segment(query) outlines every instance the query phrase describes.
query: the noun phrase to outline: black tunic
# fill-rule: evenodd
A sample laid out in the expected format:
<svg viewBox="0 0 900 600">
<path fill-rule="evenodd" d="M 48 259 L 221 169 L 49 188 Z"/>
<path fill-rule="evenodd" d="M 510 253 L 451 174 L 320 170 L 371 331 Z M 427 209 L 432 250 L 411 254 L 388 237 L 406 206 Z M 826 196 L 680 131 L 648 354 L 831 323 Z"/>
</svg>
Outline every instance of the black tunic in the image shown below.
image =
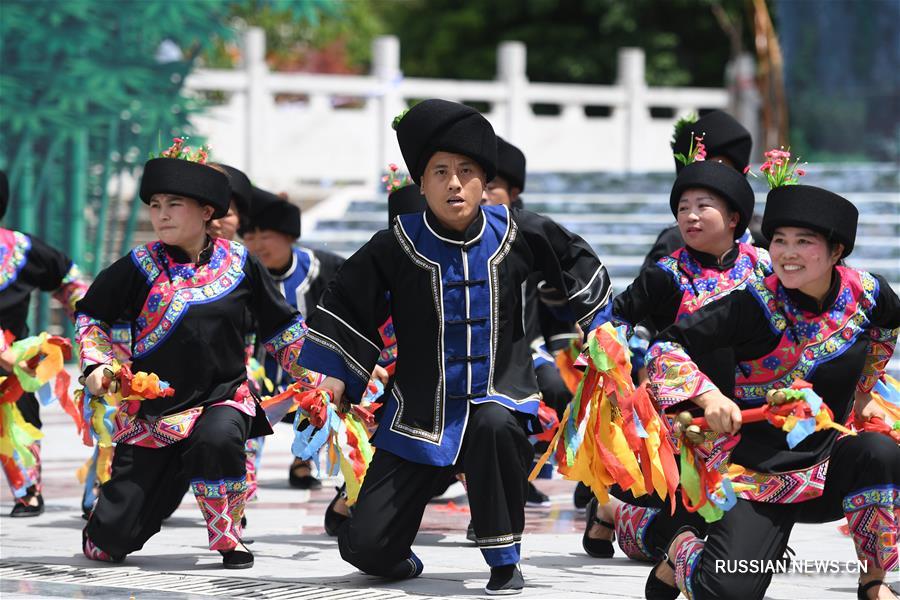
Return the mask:
<svg viewBox="0 0 900 600">
<path fill-rule="evenodd" d="M 540 272 L 546 282 L 539 293 L 553 304 L 558 318 L 579 324 L 586 332 L 611 293 L 607 271 L 586 242 L 545 217 L 526 211 L 510 211 L 504 206 L 484 206 L 464 235 L 443 229 L 430 212 L 400 215 L 391 229 L 379 232 L 345 263 L 310 317 L 310 330 L 300 360 L 306 368 L 342 379 L 350 399 L 358 402 L 383 344 L 377 328 L 392 314 L 398 352 L 394 382 L 374 444 L 411 461 L 444 466 L 456 462 L 471 403 L 495 402 L 526 415 L 536 415 L 539 398 L 523 316 L 523 286 L 530 274 Z"/>
<path fill-rule="evenodd" d="M 750 279 L 760 279 L 772 274 L 771 260 L 767 252 L 739 241 L 721 258 L 684 246 L 661 258 L 641 271 L 635 281 L 611 302 L 611 320 L 632 327 L 648 321 L 654 331 L 661 331 L 679 319 L 685 317 L 707 304 L 745 287 Z M 733 380 L 734 359 L 728 348 L 693 358 L 701 370 L 719 387 L 726 388 Z"/>
<path fill-rule="evenodd" d="M 883 277 L 839 266 L 834 271 L 832 285 L 822 305 L 798 291 L 783 288 L 774 274 L 703 308 L 661 332 L 650 350 L 650 382 L 663 405 L 685 400 L 710 389 L 709 383 L 688 357 L 721 349 L 732 349 L 738 362 L 736 386 L 719 388 L 743 408 L 762 405 L 767 390 L 788 387 L 796 377 L 808 381 L 833 412 L 835 422 L 844 423 L 851 413 L 856 389 L 868 391 L 884 369 L 894 349 L 900 325 L 900 300 Z M 786 442 L 786 433 L 766 423 L 744 424 L 739 442 L 731 454 L 731 461 L 759 473 L 786 473 L 811 468 L 826 461 L 839 432 L 830 429 L 814 433 L 791 450 Z"/>
<path fill-rule="evenodd" d="M 33 236 L 0 228 L 0 329 L 9 330 L 18 340 L 28 336 L 27 319 L 31 294 L 35 290 L 55 292 L 54 297 L 61 301 L 70 314 L 75 302 L 81 298 L 87 288 L 76 265 L 66 255 Z"/>
<path fill-rule="evenodd" d="M 245 338 L 255 327 L 269 352 L 278 356 L 285 368 L 293 372 L 299 369 L 295 362 L 305 331 L 305 325 L 300 314 L 287 304 L 263 266 L 240 243 L 217 239 L 206 248 L 195 265 L 180 249 L 157 242 L 137 248 L 100 273 L 77 308 L 82 367 L 87 372 L 101 364 L 108 364 L 112 358 L 109 346 L 109 323 L 121 320 L 131 323 L 133 370 L 155 373 L 176 388 L 174 397 L 142 402 L 141 418 L 169 415 L 234 398 L 237 388 L 248 378 L 245 363 Z"/>
</svg>

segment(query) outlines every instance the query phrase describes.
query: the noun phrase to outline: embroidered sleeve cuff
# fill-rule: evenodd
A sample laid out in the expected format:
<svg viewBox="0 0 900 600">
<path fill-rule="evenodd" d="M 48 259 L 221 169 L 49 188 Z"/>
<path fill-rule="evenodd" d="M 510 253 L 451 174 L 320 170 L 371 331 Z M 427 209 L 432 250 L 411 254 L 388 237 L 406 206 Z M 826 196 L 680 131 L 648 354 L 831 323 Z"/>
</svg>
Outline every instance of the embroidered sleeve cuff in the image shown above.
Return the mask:
<svg viewBox="0 0 900 600">
<path fill-rule="evenodd" d="M 393 326 L 392 317 L 389 317 L 379 329 L 379 333 L 383 347 L 378 360 L 378 364 L 383 367 L 387 367 L 395 362 L 397 358 L 397 346 L 396 337 Z"/>
<path fill-rule="evenodd" d="M 369 379 L 369 374 L 351 357 L 345 353 L 335 344 L 323 336 L 318 335 L 314 330 L 309 330 L 307 337 L 299 357 L 299 363 L 309 370 L 324 376 L 330 376 L 343 381 L 346 387 L 346 396 L 354 403 L 359 402 L 366 389 Z"/>
<path fill-rule="evenodd" d="M 871 338 L 868 348 L 866 360 L 856 389 L 861 392 L 870 392 L 878 380 L 883 374 L 889 361 L 893 355 L 898 334 L 900 329 L 893 329 L 873 327 L 869 331 Z"/>
<path fill-rule="evenodd" d="M 60 302 L 63 306 L 69 319 L 74 321 L 75 311 L 75 306 L 86 294 L 88 287 L 78 267 L 73 263 L 63 280 L 59 288 L 53 293 L 53 297 Z"/>
<path fill-rule="evenodd" d="M 102 321 L 93 318 L 83 313 L 78 313 L 75 321 L 76 341 L 80 349 L 80 365 L 83 372 L 90 367 L 112 363 L 114 358 L 112 348 L 109 325 Z"/>
<path fill-rule="evenodd" d="M 290 325 L 264 343 L 265 350 L 275 358 L 284 370 L 289 373 L 295 380 L 306 381 L 312 381 L 316 380 L 309 372 L 298 364 L 300 354 L 306 334 L 307 328 L 301 316 L 297 315 Z"/>
<path fill-rule="evenodd" d="M 649 350 L 647 363 L 650 389 L 662 409 L 693 398 L 716 388 L 706 375 L 702 373 L 680 345 L 670 342 L 660 342 L 652 345 Z"/>
</svg>

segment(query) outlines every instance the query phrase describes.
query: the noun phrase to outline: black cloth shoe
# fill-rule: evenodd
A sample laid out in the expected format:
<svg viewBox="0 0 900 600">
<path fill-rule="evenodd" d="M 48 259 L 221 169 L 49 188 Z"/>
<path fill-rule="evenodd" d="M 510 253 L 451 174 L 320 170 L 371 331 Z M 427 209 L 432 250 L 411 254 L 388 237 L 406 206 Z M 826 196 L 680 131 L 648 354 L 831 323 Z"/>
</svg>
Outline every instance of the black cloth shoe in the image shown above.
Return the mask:
<svg viewBox="0 0 900 600">
<path fill-rule="evenodd" d="M 326 534 L 332 537 L 337 537 L 340 527 L 351 517 L 338 513 L 334 508 L 336 502 L 342 498 L 346 499 L 346 485 L 334 488 L 337 493 L 328 506 L 325 513 L 324 522 L 324 527 Z"/>
<path fill-rule="evenodd" d="M 245 548 L 243 549 L 239 546 L 234 549 L 229 551 L 219 551 L 223 558 L 222 563 L 224 569 L 244 569 L 254 567 L 254 556 Z"/>
<path fill-rule="evenodd" d="M 524 579 L 518 564 L 508 565 L 491 568 L 491 575 L 484 592 L 488 595 L 509 595 L 520 594 L 524 587 Z"/>
<path fill-rule="evenodd" d="M 403 580 L 418 577 L 423 572 L 424 566 L 422 561 L 412 552 L 409 558 L 398 563 L 385 575 L 386 578 L 394 580 Z"/>
<path fill-rule="evenodd" d="M 573 504 L 578 509 L 585 509 L 593 497 L 594 495 L 590 488 L 581 482 L 578 482 L 573 495 Z"/>
<path fill-rule="evenodd" d="M 294 488 L 309 490 L 319 490 L 322 486 L 321 481 L 311 475 L 297 475 L 296 470 L 299 467 L 304 467 L 309 466 L 309 462 L 296 459 L 289 469 L 289 485 Z"/>
<path fill-rule="evenodd" d="M 865 584 L 859 584 L 857 592 L 857 596 L 858 600 L 868 600 L 868 591 L 871 589 L 881 585 L 885 585 L 890 588 L 883 580 L 873 580 Z M 892 593 L 894 591 L 891 589 Z"/>
<path fill-rule="evenodd" d="M 528 489 L 526 497 L 526 506 L 535 507 L 550 507 L 551 503 L 549 497 L 544 493 L 537 489 L 535 485 L 530 481 L 528 484 Z"/>
<path fill-rule="evenodd" d="M 645 598 L 648 600 L 676 600 L 680 595 L 680 590 L 676 587 L 671 586 L 657 577 L 656 572 L 657 569 L 663 561 L 661 561 L 654 566 L 649 575 L 645 585 Z M 664 561 L 674 572 L 675 566 L 667 556 Z"/>
<path fill-rule="evenodd" d="M 612 558 L 614 555 L 614 548 L 612 543 L 615 538 L 615 529 L 614 524 L 600 520 L 597 516 L 599 505 L 597 498 L 592 498 L 587 506 L 586 523 L 585 529 L 582 540 L 582 544 L 585 551 L 589 556 L 596 558 Z M 589 533 L 592 527 L 595 523 L 599 524 L 614 532 L 613 540 L 609 540 L 593 538 L 589 537 Z"/>
<path fill-rule="evenodd" d="M 35 505 L 30 504 L 28 500 L 18 501 L 15 504 L 9 516 L 15 518 L 36 517 L 44 513 L 44 502 L 41 494 L 37 494 L 30 497 L 37 499 L 37 504 Z"/>
<path fill-rule="evenodd" d="M 657 569 L 664 561 L 674 572 L 675 566 L 666 552 L 663 559 L 654 565 L 647 579 L 645 586 L 645 598 L 648 600 L 675 600 L 680 596 L 681 592 L 677 587 L 673 587 L 660 579 L 656 574 Z M 673 540 L 683 533 L 689 531 L 699 538 L 699 534 L 695 528 L 688 525 L 679 528 L 672 537 L 666 547 L 666 551 L 670 547 Z"/>
<path fill-rule="evenodd" d="M 472 542 L 476 542 L 477 540 L 473 524 L 472 524 L 471 519 L 467 526 L 466 539 Z"/>
</svg>

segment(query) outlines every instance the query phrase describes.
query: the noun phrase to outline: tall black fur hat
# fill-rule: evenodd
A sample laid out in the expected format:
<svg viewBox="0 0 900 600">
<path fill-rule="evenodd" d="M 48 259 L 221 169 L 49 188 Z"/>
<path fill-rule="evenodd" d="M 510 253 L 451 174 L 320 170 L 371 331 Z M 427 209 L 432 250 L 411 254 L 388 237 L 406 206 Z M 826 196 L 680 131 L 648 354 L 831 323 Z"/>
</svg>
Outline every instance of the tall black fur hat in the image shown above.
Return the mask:
<svg viewBox="0 0 900 600">
<path fill-rule="evenodd" d="M 703 140 L 707 153 L 707 157 L 722 156 L 729 158 L 739 172 L 743 173 L 749 164 L 752 141 L 750 132 L 728 113 L 720 110 L 714 110 L 700 116 L 696 123 L 684 125 L 677 135 L 672 145 L 673 152 L 688 155 L 692 137 L 703 136 Z M 685 166 L 676 159 L 676 172 L 680 172 Z"/>
<path fill-rule="evenodd" d="M 149 204 L 153 194 L 171 194 L 191 198 L 202 204 L 210 205 L 214 208 L 213 219 L 222 218 L 228 213 L 231 193 L 228 176 L 210 166 L 188 160 L 171 158 L 154 158 L 145 163 L 140 189 L 140 197 L 144 203 Z"/>
<path fill-rule="evenodd" d="M 517 147 L 497 135 L 497 174 L 505 179 L 510 183 L 511 187 L 516 187 L 521 191 L 525 190 L 526 170 L 526 159 L 524 153 Z"/>
<path fill-rule="evenodd" d="M 739 213 L 740 218 L 734 232 L 734 239 L 739 238 L 745 232 L 753 213 L 755 202 L 754 194 L 745 176 L 730 167 L 718 162 L 706 161 L 692 162 L 683 168 L 674 182 L 670 196 L 670 205 L 673 215 L 677 216 L 677 207 L 682 194 L 686 190 L 692 188 L 701 188 L 711 190 L 723 198 L 731 208 Z"/>
<path fill-rule="evenodd" d="M 219 166 L 224 169 L 228 177 L 232 196 L 240 214 L 246 215 L 249 211 L 252 198 L 252 186 L 250 181 L 246 174 L 240 170 L 234 167 L 220 163 Z"/>
<path fill-rule="evenodd" d="M 469 106 L 441 99 L 428 99 L 416 105 L 394 123 L 400 148 L 411 177 L 417 185 L 421 185 L 421 177 L 429 160 L 434 153 L 442 151 L 460 154 L 471 158 L 485 170 L 487 183 L 496 176 L 497 160 L 497 142 L 493 128 L 484 116 Z"/>
<path fill-rule="evenodd" d="M 848 256 L 854 248 L 858 219 L 858 210 L 849 200 L 832 192 L 817 187 L 799 184 L 776 187 L 768 193 L 762 224 L 762 233 L 771 240 L 776 228 L 783 226 L 789 226 L 807 228 L 823 234 L 828 240 L 842 243 L 844 247 L 842 258 Z"/>
<path fill-rule="evenodd" d="M 249 216 L 246 226 L 242 226 L 243 231 L 264 230 L 270 230 L 283 233 L 295 239 L 301 236 L 301 212 L 299 207 L 291 202 L 272 193 L 253 186 L 252 191 L 252 199 Z"/>
</svg>

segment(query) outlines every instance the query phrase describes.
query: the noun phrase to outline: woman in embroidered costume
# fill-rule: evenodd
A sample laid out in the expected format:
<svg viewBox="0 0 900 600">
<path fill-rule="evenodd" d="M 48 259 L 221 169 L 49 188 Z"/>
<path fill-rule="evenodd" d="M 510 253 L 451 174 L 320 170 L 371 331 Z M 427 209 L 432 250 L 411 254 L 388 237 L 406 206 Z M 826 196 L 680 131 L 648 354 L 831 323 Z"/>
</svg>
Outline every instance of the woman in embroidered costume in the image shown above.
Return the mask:
<svg viewBox="0 0 900 600">
<path fill-rule="evenodd" d="M 70 318 L 74 315 L 75 303 L 83 297 L 87 286 L 78 268 L 70 258 L 33 236 L 0 227 L 0 375 L 11 374 L 15 357 L 4 332 L 9 332 L 13 339 L 25 339 L 28 335 L 27 318 L 31 294 L 35 290 L 49 291 L 63 306 Z M 9 482 L 14 479 L 24 481 L 24 485 L 12 486 L 16 501 L 10 516 L 15 517 L 39 516 L 45 510 L 41 491 L 40 442 L 36 441 L 29 449 L 33 456 L 32 466 L 26 467 L 20 459 L 15 466 L 5 463 L 5 468 L 16 469 L 17 474 L 5 473 Z M 25 393 L 15 403 L 27 423 L 40 430 L 39 404 L 33 393 Z M 9 184 L 6 174 L 0 170 L 0 221 L 5 214 L 9 201 Z"/>
<path fill-rule="evenodd" d="M 246 493 L 245 440 L 272 432 L 247 382 L 244 341 L 254 321 L 267 349 L 300 379 L 308 375 L 296 362 L 306 327 L 300 314 L 286 304 L 261 265 L 238 243 L 207 237 L 208 220 L 226 215 L 230 199 L 229 181 L 223 172 L 205 164 L 205 153 L 189 154 L 176 146 L 146 164 L 141 184 L 141 199 L 150 206 L 151 221 L 160 240 L 136 249 L 101 272 L 77 308 L 77 328 L 87 389 L 94 395 L 104 392 L 103 367 L 112 361 L 108 323 L 121 319 L 132 323 L 133 369 L 156 374 L 174 387 L 174 397 L 143 401 L 135 418 L 119 413 L 114 439 L 117 443 L 111 479 L 100 488 L 100 497 L 83 534 L 83 553 L 93 560 L 118 561 L 140 548 L 156 532 L 189 480 L 208 527 L 210 549 L 221 551 L 225 568 L 251 567 L 254 559 L 241 541 L 241 523 Z"/>
<path fill-rule="evenodd" d="M 647 586 L 648 598 L 675 598 L 681 590 L 689 598 L 762 598 L 772 574 L 732 574 L 715 570 L 716 560 L 776 560 L 782 557 L 794 522 L 826 522 L 846 516 L 859 559 L 867 566 L 860 579 L 859 598 L 893 598 L 880 579 L 899 564 L 896 543 L 900 507 L 900 449 L 890 436 L 869 432 L 839 438 L 838 431 L 825 429 L 811 434 L 798 444 L 790 444 L 785 432 L 766 423 L 742 424 L 740 408 L 762 405 L 768 390 L 789 387 L 796 378 L 808 381 L 833 414 L 833 421 L 844 424 L 853 411 L 863 419 L 882 416 L 870 393 L 893 352 L 900 326 L 900 300 L 882 277 L 842 266 L 838 262 L 853 250 L 858 212 L 849 201 L 823 189 L 802 185 L 784 185 L 769 192 L 762 228 L 770 243 L 774 273 L 696 311 L 663 331 L 649 353 L 650 384 L 662 408 L 690 400 L 702 408 L 712 431 L 733 436 L 708 463 L 727 471 L 734 484 L 750 484 L 723 518 L 711 524 L 705 541 L 692 530 L 679 531 L 668 546 L 668 558 L 652 570 Z M 739 376 L 735 386 L 712 381 L 694 361 L 707 353 L 732 348 Z"/>
<path fill-rule="evenodd" d="M 615 323 L 633 327 L 638 323 L 647 321 L 656 330 L 661 330 L 705 305 L 747 285 L 749 281 L 771 274 L 771 262 L 766 251 L 738 241 L 744 234 L 754 209 L 754 194 L 744 175 L 723 163 L 698 160 L 681 169 L 670 193 L 670 206 L 686 245 L 641 271 L 637 279 L 611 303 L 608 316 Z M 670 514 L 668 506 L 655 495 L 636 499 L 623 492 L 617 492 L 606 505 L 600 507 L 594 498 L 588 507 L 586 529 L 582 544 L 589 555 L 601 558 L 611 558 L 613 530 L 623 552 L 632 559 L 653 562 L 659 558 L 675 531 L 686 523 L 705 531 L 705 521 L 696 513 L 688 512 L 679 500 L 675 515 Z M 698 357 L 699 366 L 717 383 L 726 386 L 733 380 L 733 360 L 727 351 Z"/>
<path fill-rule="evenodd" d="M 219 163 L 216 165 L 227 174 L 231 196 L 228 212 L 224 216 L 210 220 L 207 231 L 211 238 L 218 238 L 228 241 L 233 241 L 236 234 L 247 220 L 250 212 L 252 186 L 246 174 L 232 166 Z M 256 498 L 258 487 L 257 473 L 264 436 L 248 439 L 245 445 L 246 457 L 246 477 L 247 491 L 244 501 L 248 503 Z M 260 396 L 265 390 L 265 376 L 260 374 L 253 367 L 256 350 L 256 336 L 255 329 L 246 335 L 246 345 L 245 356 L 248 373 L 248 384 L 255 387 L 253 391 Z M 173 493 L 173 502 L 171 512 L 175 511 L 180 503 L 179 499 L 188 491 L 191 482 L 185 481 L 182 494 Z M 242 528 L 247 528 L 246 507 L 241 521 Z M 130 325 L 127 336 L 128 344 L 128 361 L 130 361 Z M 121 327 L 113 327 L 113 335 L 121 334 Z"/>
</svg>

